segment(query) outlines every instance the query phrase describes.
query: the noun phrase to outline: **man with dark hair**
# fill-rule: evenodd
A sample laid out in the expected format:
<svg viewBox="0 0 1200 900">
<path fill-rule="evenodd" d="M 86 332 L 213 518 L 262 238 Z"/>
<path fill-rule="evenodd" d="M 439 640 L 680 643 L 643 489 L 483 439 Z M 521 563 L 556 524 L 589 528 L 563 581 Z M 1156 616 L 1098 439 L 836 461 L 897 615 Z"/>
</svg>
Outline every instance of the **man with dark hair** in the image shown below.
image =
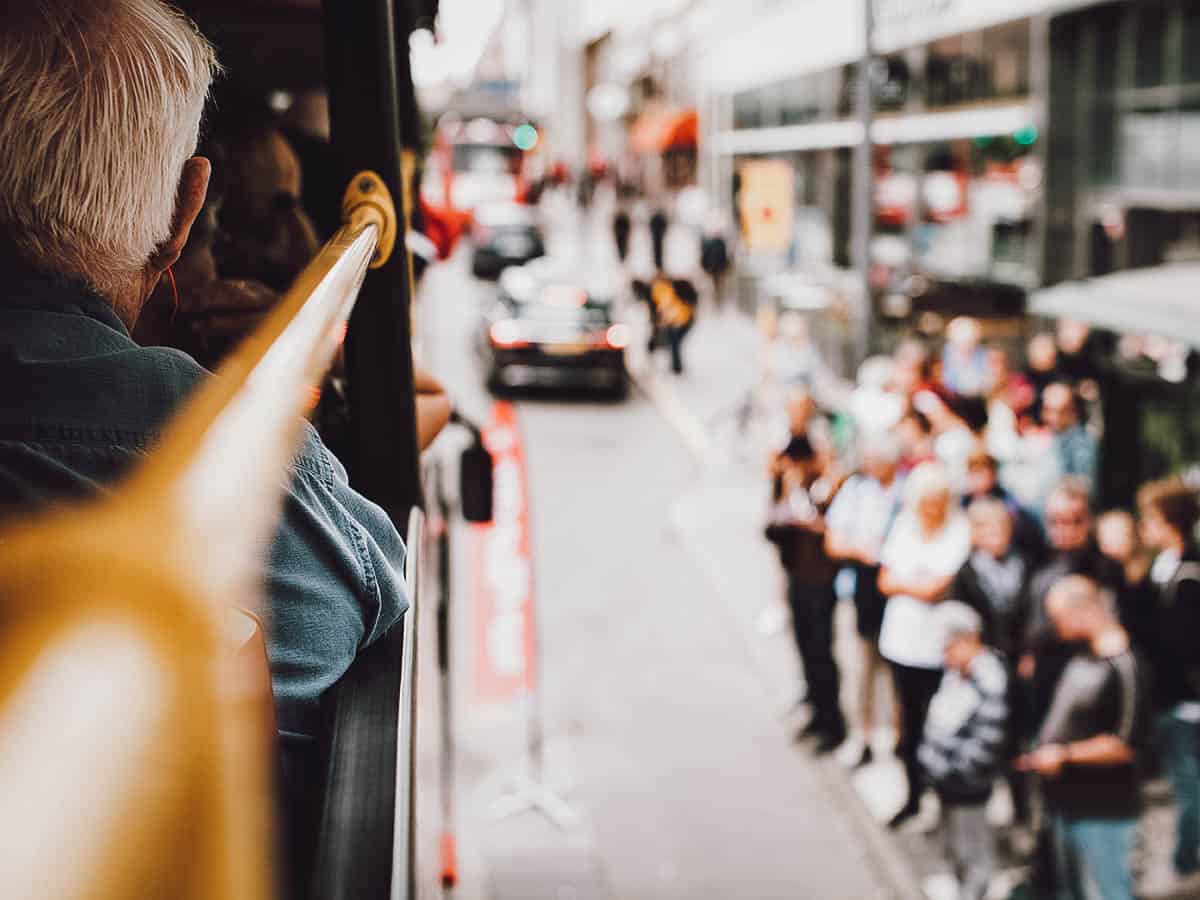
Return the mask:
<svg viewBox="0 0 1200 900">
<path fill-rule="evenodd" d="M 1012 519 L 1012 542 L 1029 563 L 1040 563 L 1045 553 L 1045 535 L 1036 517 L 999 483 L 999 462 L 980 446 L 967 457 L 967 475 L 961 502 L 965 509 L 979 499 L 993 499 L 1003 504 Z"/>
<path fill-rule="evenodd" d="M 1146 653 L 1153 666 L 1155 731 L 1164 766 L 1172 782 L 1178 809 L 1176 845 L 1172 860 L 1177 877 L 1200 873 L 1200 556 L 1193 535 L 1200 512 L 1196 491 L 1176 478 L 1147 484 L 1137 496 L 1145 544 L 1159 551 L 1151 570 L 1155 605 Z"/>
<path fill-rule="evenodd" d="M 1074 387 L 1066 382 L 1056 381 L 1047 386 L 1043 392 L 1041 412 L 1043 422 L 1053 436 L 1053 447 L 1061 476 L 1085 479 L 1090 492 L 1094 488 L 1098 465 L 1098 447 L 1096 439 L 1081 422 L 1079 398 Z"/>
<path fill-rule="evenodd" d="M 793 414 L 790 440 L 772 464 L 774 502 L 766 532 L 767 539 L 775 544 L 788 579 L 787 595 L 792 614 L 793 631 L 812 710 L 811 722 L 797 734 L 797 740 L 817 736 L 816 753 L 829 753 L 846 739 L 846 727 L 839 699 L 839 672 L 833 653 L 833 621 L 837 598 L 834 585 L 839 565 L 828 555 L 825 545 L 825 516 L 836 487 L 826 476 L 825 459 L 809 437 L 808 416 Z M 792 399 L 793 407 L 812 406 L 806 394 L 799 392 Z"/>
</svg>

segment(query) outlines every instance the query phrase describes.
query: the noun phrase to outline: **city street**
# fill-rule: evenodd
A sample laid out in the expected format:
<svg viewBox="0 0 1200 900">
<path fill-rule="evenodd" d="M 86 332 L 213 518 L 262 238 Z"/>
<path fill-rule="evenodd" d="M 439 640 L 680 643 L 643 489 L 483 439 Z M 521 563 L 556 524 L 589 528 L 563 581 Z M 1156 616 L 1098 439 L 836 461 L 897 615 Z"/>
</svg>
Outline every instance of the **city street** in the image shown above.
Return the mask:
<svg viewBox="0 0 1200 900">
<path fill-rule="evenodd" d="M 579 824 L 563 832 L 534 812 L 492 823 L 489 812 L 523 762 L 525 704 L 483 704 L 475 694 L 473 628 L 468 553 L 458 554 L 459 608 L 455 610 L 459 744 L 458 767 L 462 895 L 501 898 L 566 897 L 897 897 L 896 875 L 862 835 L 861 812 L 826 768 L 789 743 L 795 724 L 787 715 L 798 688 L 792 651 L 784 632 L 765 639 L 756 626 L 774 590 L 777 567 L 768 548 L 757 539 L 764 499 L 756 479 L 742 497 L 730 497 L 746 480 L 715 477 L 670 424 L 661 404 L 676 403 L 703 418 L 736 401 L 755 372 L 703 364 L 654 402 L 639 389 L 623 405 L 579 399 L 525 398 L 516 402 L 528 469 L 536 609 L 543 638 L 548 780 L 579 816 Z M 470 279 L 462 253 L 426 276 L 420 311 L 425 356 L 467 414 L 486 420 L 490 404 L 470 346 L 480 303 L 493 286 Z M 745 516 L 721 521 L 731 506 Z"/>
</svg>

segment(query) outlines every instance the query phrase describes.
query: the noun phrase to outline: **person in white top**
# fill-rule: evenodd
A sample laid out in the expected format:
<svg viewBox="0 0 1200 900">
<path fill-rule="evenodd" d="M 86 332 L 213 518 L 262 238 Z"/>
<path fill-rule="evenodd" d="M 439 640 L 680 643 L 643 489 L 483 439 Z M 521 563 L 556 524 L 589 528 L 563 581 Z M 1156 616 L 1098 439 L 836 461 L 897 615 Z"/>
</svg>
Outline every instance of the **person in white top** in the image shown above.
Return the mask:
<svg viewBox="0 0 1200 900">
<path fill-rule="evenodd" d="M 905 488 L 905 505 L 892 528 L 880 554 L 879 588 L 887 599 L 879 639 L 880 653 L 891 665 L 901 716 L 901 737 L 896 751 L 905 767 L 908 784 L 908 799 L 888 824 L 894 829 L 917 813 L 923 783 L 917 752 L 930 702 L 942 677 L 944 636 L 936 610 L 970 551 L 970 527 L 954 501 L 951 480 L 944 465 L 929 461 L 918 466 L 910 475 Z"/>
<path fill-rule="evenodd" d="M 903 483 L 897 471 L 902 448 L 894 434 L 869 434 L 862 442 L 862 460 L 859 472 L 849 477 L 838 492 L 826 516 L 826 552 L 855 575 L 854 601 L 856 610 L 856 628 L 859 638 L 859 660 L 858 719 L 863 745 L 857 766 L 872 762 L 871 732 L 876 723 L 876 685 L 881 681 L 887 690 L 891 681 L 887 666 L 879 652 L 878 640 L 886 599 L 878 590 L 879 557 L 891 526 L 899 514 L 903 496 Z"/>
</svg>

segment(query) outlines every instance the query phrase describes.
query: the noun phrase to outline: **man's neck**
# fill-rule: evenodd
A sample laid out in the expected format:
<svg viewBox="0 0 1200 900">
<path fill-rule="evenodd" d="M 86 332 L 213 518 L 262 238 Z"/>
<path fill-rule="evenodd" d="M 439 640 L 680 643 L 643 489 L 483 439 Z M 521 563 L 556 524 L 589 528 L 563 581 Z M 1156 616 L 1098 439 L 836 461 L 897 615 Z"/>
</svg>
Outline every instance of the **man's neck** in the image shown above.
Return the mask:
<svg viewBox="0 0 1200 900">
<path fill-rule="evenodd" d="M 1173 553 L 1181 558 L 1187 549 L 1187 543 L 1182 535 L 1172 533 L 1170 537 L 1164 541 L 1160 549 L 1163 552 Z"/>
</svg>

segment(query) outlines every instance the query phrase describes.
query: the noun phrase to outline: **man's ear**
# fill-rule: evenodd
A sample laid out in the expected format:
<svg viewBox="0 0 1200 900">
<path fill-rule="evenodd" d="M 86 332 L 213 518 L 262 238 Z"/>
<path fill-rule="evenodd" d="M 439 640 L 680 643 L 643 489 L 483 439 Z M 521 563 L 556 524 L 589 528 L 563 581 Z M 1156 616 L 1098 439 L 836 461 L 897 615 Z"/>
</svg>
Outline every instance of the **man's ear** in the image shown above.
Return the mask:
<svg viewBox="0 0 1200 900">
<path fill-rule="evenodd" d="M 156 250 L 146 265 L 155 278 L 178 260 L 187 242 L 191 228 L 203 208 L 211 172 L 211 164 L 207 158 L 196 156 L 185 161 L 179 184 L 170 235 Z"/>
</svg>

